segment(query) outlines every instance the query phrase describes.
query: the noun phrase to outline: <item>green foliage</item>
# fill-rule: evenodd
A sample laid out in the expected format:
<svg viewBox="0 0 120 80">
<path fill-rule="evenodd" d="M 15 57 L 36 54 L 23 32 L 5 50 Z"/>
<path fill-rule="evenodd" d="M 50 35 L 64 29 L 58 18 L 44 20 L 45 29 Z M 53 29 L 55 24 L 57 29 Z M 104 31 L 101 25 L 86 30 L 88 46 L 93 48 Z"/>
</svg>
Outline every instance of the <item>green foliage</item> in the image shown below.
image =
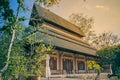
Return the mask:
<svg viewBox="0 0 120 80">
<path fill-rule="evenodd" d="M 97 71 L 97 76 L 96 74 L 95 80 L 99 80 L 98 79 L 100 76 L 100 72 L 102 69 L 100 65 L 94 61 L 92 60 L 91 60 L 87 61 L 87 63 L 88 69 L 92 69 Z"/>
<path fill-rule="evenodd" d="M 0 37 L 0 70 L 5 64 L 5 63 L 7 56 L 6 58 L 7 53 L 8 45 L 9 47 L 10 38 L 11 38 L 10 34 L 6 32 L 4 32 L 0 33 L 1 34 L 2 34 Z"/>
<path fill-rule="evenodd" d="M 91 60 L 88 60 L 87 63 L 88 69 L 94 69 L 100 71 L 102 69 L 99 64 L 98 65 L 95 61 Z"/>
<path fill-rule="evenodd" d="M 10 4 L 9 0 L 0 0 L 0 20 L 2 24 L 0 26 L 0 31 L 3 32 L 1 31 L 6 31 L 10 33 L 13 31 L 11 30 L 18 29 L 16 30 L 20 29 L 20 26 L 19 26 L 21 22 L 25 21 L 27 19 L 23 16 L 19 16 L 20 11 L 26 11 L 27 8 L 26 8 L 24 4 L 24 0 L 17 0 L 17 2 L 18 6 L 16 6 L 17 8 L 17 12 L 15 13 L 13 9 L 10 8 Z"/>
<path fill-rule="evenodd" d="M 116 46 L 113 46 L 107 47 L 97 51 L 97 53 L 100 57 L 101 66 L 102 65 L 107 64 L 111 64 L 112 66 L 113 75 L 114 74 L 119 74 L 120 64 L 119 65 L 120 61 L 120 44 Z"/>
<path fill-rule="evenodd" d="M 10 42 L 5 43 L 7 44 L 6 46 L 3 42 L 3 45 L 0 46 L 3 48 L 5 47 L 7 49 L 2 49 L 4 50 L 0 53 L 1 57 L 1 61 L 2 60 L 4 60 L 2 62 L 0 61 L 2 64 L 0 68 L 0 69 L 4 67 L 5 63 L 7 63 L 9 64 L 9 65 L 6 71 L 2 74 L 4 79 L 6 80 L 10 78 L 10 77 L 17 78 L 19 78 L 17 77 L 21 74 L 24 74 L 26 66 L 25 68 L 25 65 L 26 59 L 24 55 L 25 52 L 24 51 L 23 45 L 24 45 L 22 41 L 18 40 L 20 39 L 19 34 L 21 34 L 19 30 L 18 29 L 19 35 L 17 32 L 15 40 L 13 44 L 13 47 L 11 51 L 12 54 L 10 56 L 10 60 L 7 62 L 6 61 L 7 57 L 6 57 L 7 53 L 6 55 L 7 51 L 7 50 L 9 43 Z M 9 33 L 6 32 L 7 34 L 4 33 L 2 36 L 3 36 L 3 39 L 6 38 L 4 39 L 6 40 L 1 40 L 2 43 L 2 41 L 6 41 L 10 40 L 11 37 Z M 4 55 L 1 55 L 2 53 Z M 5 57 L 2 56 L 5 55 Z M 6 58 L 5 59 L 3 59 L 2 58 Z M 1 52 L 1 48 L 0 50 Z M 9 34 L 9 37 L 8 35 Z"/>
<path fill-rule="evenodd" d="M 7 20 L 8 18 L 8 20 L 13 17 L 13 10 L 11 9 L 10 8 L 9 0 L 0 0 L 0 18 L 1 18 L 5 20 Z"/>
<path fill-rule="evenodd" d="M 41 39 L 38 39 L 37 41 L 37 37 L 38 37 L 36 33 L 33 33 L 31 35 L 33 36 L 29 37 L 24 37 L 24 36 L 29 34 L 30 35 L 30 33 L 28 32 L 24 32 L 24 30 L 20 29 L 22 30 L 18 30 L 16 36 L 15 41 L 14 41 L 11 53 L 13 53 L 10 56 L 9 65 L 6 71 L 4 72 L 3 77 L 5 79 L 9 79 L 9 78 L 13 79 L 17 79 L 22 76 L 27 77 L 31 75 L 41 75 L 41 71 L 44 67 L 44 63 L 43 62 L 46 58 L 46 56 L 49 52 L 49 50 L 50 52 L 52 48 L 53 50 L 53 46 L 52 46 L 49 44 L 47 45 L 42 42 L 45 40 Z M 0 65 L 1 67 L 2 68 L 5 64 L 6 58 L 5 53 L 8 51 L 6 51 L 2 48 L 3 46 L 0 46 L 4 53 L 3 53 L 0 53 L 1 54 L 4 54 L 3 55 L 1 55 L 1 60 L 2 60 L 5 62 Z M 3 35 L 3 40 L 5 37 L 5 40 L 9 40 L 9 39 L 8 35 L 4 36 Z M 31 30 L 32 33 L 34 30 Z M 6 47 L 5 43 L 4 45 Z M 45 33 L 44 36 L 46 35 Z M 2 39 L 1 41 L 3 41 Z M 2 56 L 4 55 L 4 57 Z M 26 35 L 23 35 L 24 34 Z M 33 34 L 35 35 L 32 35 Z M 27 51 L 28 50 L 30 51 Z"/>
<path fill-rule="evenodd" d="M 35 30 L 31 30 L 29 35 L 27 32 L 24 32 L 24 28 L 23 23 L 26 19 L 26 17 L 24 16 L 19 16 L 20 12 L 22 12 L 28 10 L 24 4 L 24 0 L 17 0 L 18 7 L 17 5 L 17 10 L 15 13 L 14 10 L 10 8 L 10 4 L 9 0 L 0 0 L 0 34 L 0 71 L 4 77 L 5 80 L 12 79 L 18 79 L 21 75 L 25 75 L 24 76 L 30 72 L 33 72 L 30 74 L 36 74 L 40 75 L 41 71 L 40 70 L 42 66 L 42 60 L 44 60 L 46 55 L 47 51 L 50 51 L 52 47 L 50 46 L 46 46 L 45 44 L 41 43 L 39 43 L 40 45 L 35 45 L 33 51 L 30 51 L 34 54 L 28 53 L 26 52 L 26 48 L 24 47 L 28 39 L 27 37 L 33 32 L 33 34 Z M 40 3 L 44 3 L 44 5 L 50 5 L 57 4 L 59 0 L 36 0 L 34 1 L 39 1 Z M 36 44 L 36 43 L 33 39 L 32 45 Z M 39 46 L 39 50 L 37 47 Z M 29 41 L 28 44 L 30 44 Z M 9 46 L 10 45 L 12 46 Z M 29 54 L 31 55 L 28 55 Z M 30 65 L 27 65 L 28 64 Z"/>
<path fill-rule="evenodd" d="M 115 51 L 114 46 L 109 46 L 111 47 L 107 47 L 97 51 L 97 55 L 98 54 L 100 58 L 100 62 L 103 64 L 109 64 L 113 63 L 113 59 L 114 60 L 116 56 L 114 52 Z"/>
<path fill-rule="evenodd" d="M 12 55 L 9 62 L 9 66 L 5 73 L 3 75 L 4 79 L 9 79 L 10 78 L 14 79 L 18 79 L 19 76 L 20 78 L 21 74 L 23 76 L 24 75 L 25 77 L 26 73 L 26 69 L 25 62 L 27 61 L 25 57 L 25 56 L 18 54 L 20 55 Z"/>
<path fill-rule="evenodd" d="M 41 42 L 42 43 L 38 43 L 37 46 L 34 47 L 35 49 L 34 53 L 31 53 L 31 55 L 27 56 L 27 60 L 28 58 L 27 64 L 28 74 L 37 75 L 41 75 L 41 72 L 44 67 L 45 67 L 45 63 L 42 62 L 46 59 L 46 57 L 47 55 L 52 48 L 52 46 L 51 48 L 48 44 L 48 46 L 44 44 Z"/>
<path fill-rule="evenodd" d="M 26 47 L 31 47 L 27 50 L 30 50 L 26 53 L 26 57 L 28 61 L 27 62 L 27 70 L 28 74 L 33 75 L 41 75 L 41 72 L 45 65 L 45 63 L 43 63 L 46 58 L 46 56 L 49 52 L 49 50 L 50 52 L 52 48 L 53 50 L 53 46 L 49 44 L 47 45 L 48 44 L 44 44 L 44 38 L 47 34 L 43 34 L 42 36 L 44 36 L 42 38 L 38 38 L 40 37 L 38 36 L 42 34 L 38 34 L 41 32 L 34 32 L 39 29 L 40 31 L 41 27 L 35 26 L 37 27 L 31 27 L 33 28 L 29 27 L 30 29 L 31 31 L 32 29 L 31 35 L 29 35 L 26 41 Z M 44 30 L 43 27 L 42 30 Z M 28 34 L 30 34 L 29 31 Z M 49 39 L 49 37 L 46 38 Z"/>
</svg>

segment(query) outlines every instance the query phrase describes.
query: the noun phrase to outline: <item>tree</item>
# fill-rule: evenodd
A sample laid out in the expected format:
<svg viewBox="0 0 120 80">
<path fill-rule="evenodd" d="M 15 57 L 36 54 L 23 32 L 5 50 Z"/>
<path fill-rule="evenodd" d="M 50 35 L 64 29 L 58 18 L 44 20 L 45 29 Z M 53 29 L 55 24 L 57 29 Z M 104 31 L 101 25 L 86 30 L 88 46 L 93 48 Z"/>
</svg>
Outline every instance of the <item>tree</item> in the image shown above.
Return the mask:
<svg viewBox="0 0 120 80">
<path fill-rule="evenodd" d="M 114 46 L 109 46 L 105 48 L 103 48 L 97 51 L 97 55 L 98 54 L 100 58 L 100 62 L 103 66 L 105 64 L 109 64 L 113 63 L 113 61 L 116 56 L 114 52 L 115 50 L 114 51 Z"/>
<path fill-rule="evenodd" d="M 93 22 L 93 17 L 84 16 L 82 13 L 79 13 L 75 14 L 70 15 L 70 17 L 69 17 L 71 22 L 76 25 L 77 25 L 79 29 L 83 31 L 85 33 L 85 37 L 82 39 L 86 42 L 90 42 L 93 36 L 95 36 L 95 34 L 93 30 L 92 31 L 94 20 Z"/>
<path fill-rule="evenodd" d="M 9 64 L 10 56 L 11 54 L 12 56 L 11 52 L 14 48 L 13 49 L 13 45 L 15 45 L 15 40 L 19 40 L 22 38 L 16 39 L 14 38 L 18 35 L 16 35 L 19 31 L 20 30 L 21 30 L 23 26 L 21 25 L 23 21 L 24 22 L 26 20 L 25 16 L 19 16 L 20 12 L 22 11 L 26 11 L 27 9 L 24 4 L 24 0 L 17 0 L 18 7 L 17 5 L 16 8 L 17 6 L 17 10 L 15 13 L 14 10 L 10 8 L 10 1 L 8 0 L 0 0 L 0 23 L 2 23 L 0 29 L 0 33 L 1 31 L 0 37 L 2 37 L 6 33 L 10 34 L 9 37 L 8 43 L 6 47 L 8 47 L 6 52 L 8 52 L 4 54 L 6 55 L 3 54 L 4 56 L 7 55 L 6 58 L 6 63 L 4 64 L 3 65 L 0 71 L 0 74 L 3 74 L 7 69 Z M 58 0 L 36 0 L 34 1 L 38 1 L 43 4 L 49 6 L 55 4 L 56 4 L 60 1 Z M 8 37 L 6 38 L 8 39 Z"/>
<path fill-rule="evenodd" d="M 10 4 L 9 0 L 2 0 L 0 3 L 1 3 L 0 10 L 0 19 L 2 20 L 3 24 L 1 28 L 0 27 L 0 32 L 3 32 L 2 36 L 3 34 L 4 36 L 4 32 L 9 32 L 7 33 L 11 34 L 11 38 L 7 53 L 7 60 L 5 65 L 0 71 L 0 73 L 2 73 L 6 70 L 8 66 L 8 62 L 10 58 L 9 56 L 10 56 L 11 51 L 15 37 L 16 31 L 17 30 L 21 28 L 21 22 L 25 20 L 23 16 L 21 17 L 19 17 L 19 12 L 22 10 L 20 9 L 25 10 L 26 9 L 23 4 L 24 4 L 24 0 L 17 0 L 18 5 L 17 9 L 17 13 L 15 15 L 14 12 L 11 8 L 10 10 Z"/>
<path fill-rule="evenodd" d="M 115 35 L 111 32 L 105 32 L 103 33 L 102 33 L 98 35 L 95 36 L 92 41 L 92 45 L 97 49 L 105 48 L 106 47 L 116 45 L 120 43 L 120 40 L 117 35 Z"/>
<path fill-rule="evenodd" d="M 119 65 L 120 61 L 119 58 L 120 60 L 119 56 L 120 58 L 120 44 L 112 46 L 108 46 L 108 47 L 98 50 L 97 53 L 98 54 L 100 58 L 99 57 L 101 65 L 110 65 L 111 64 L 112 65 L 112 69 L 113 75 L 116 74 L 120 74 L 120 63 Z"/>
<path fill-rule="evenodd" d="M 97 71 L 97 76 L 96 74 L 95 80 L 99 80 L 98 79 L 100 75 L 100 72 L 102 68 L 101 67 L 99 64 L 92 60 L 88 60 L 90 61 L 87 61 L 88 69 L 93 69 Z"/>
</svg>

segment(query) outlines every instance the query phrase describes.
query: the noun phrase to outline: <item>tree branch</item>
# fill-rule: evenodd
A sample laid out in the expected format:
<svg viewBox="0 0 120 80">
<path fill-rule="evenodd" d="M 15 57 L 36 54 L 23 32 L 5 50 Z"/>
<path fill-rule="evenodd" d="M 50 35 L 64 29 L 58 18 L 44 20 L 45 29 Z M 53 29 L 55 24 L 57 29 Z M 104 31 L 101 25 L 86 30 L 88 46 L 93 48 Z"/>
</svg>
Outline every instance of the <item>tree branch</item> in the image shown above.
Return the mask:
<svg viewBox="0 0 120 80">
<path fill-rule="evenodd" d="M 12 47 L 14 41 L 15 35 L 15 30 L 12 31 L 12 36 L 11 40 L 8 51 L 7 56 L 7 62 L 5 66 L 0 70 L 0 73 L 2 73 L 7 69 L 9 60 L 10 59 L 10 55 Z"/>
<path fill-rule="evenodd" d="M 11 40 L 8 51 L 7 56 L 7 61 L 5 65 L 0 71 L 0 73 L 2 73 L 7 70 L 9 63 L 11 51 L 13 43 L 15 38 L 16 30 L 14 29 L 12 29 L 12 36 Z M 18 22 L 18 16 L 20 9 L 20 5 L 19 3 L 17 10 L 16 18 L 16 22 Z M 15 26 L 17 26 L 16 24 Z"/>
</svg>

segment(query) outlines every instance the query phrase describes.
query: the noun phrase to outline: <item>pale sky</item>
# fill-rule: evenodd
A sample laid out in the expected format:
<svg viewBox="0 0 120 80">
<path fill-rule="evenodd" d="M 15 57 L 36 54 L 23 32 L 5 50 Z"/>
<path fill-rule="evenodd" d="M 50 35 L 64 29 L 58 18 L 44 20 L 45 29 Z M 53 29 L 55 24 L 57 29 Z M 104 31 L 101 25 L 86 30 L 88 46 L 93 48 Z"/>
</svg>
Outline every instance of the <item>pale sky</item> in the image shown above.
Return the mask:
<svg viewBox="0 0 120 80">
<path fill-rule="evenodd" d="M 50 8 L 51 11 L 64 18 L 68 20 L 70 15 L 73 13 L 84 13 L 82 14 L 89 16 L 87 17 L 92 17 L 93 15 L 94 20 L 94 24 L 93 31 L 94 29 L 96 33 L 101 33 L 105 31 L 110 31 L 120 36 L 120 0 L 86 0 L 84 3 L 84 0 L 61 0 L 61 2 L 57 5 L 54 6 Z"/>
</svg>

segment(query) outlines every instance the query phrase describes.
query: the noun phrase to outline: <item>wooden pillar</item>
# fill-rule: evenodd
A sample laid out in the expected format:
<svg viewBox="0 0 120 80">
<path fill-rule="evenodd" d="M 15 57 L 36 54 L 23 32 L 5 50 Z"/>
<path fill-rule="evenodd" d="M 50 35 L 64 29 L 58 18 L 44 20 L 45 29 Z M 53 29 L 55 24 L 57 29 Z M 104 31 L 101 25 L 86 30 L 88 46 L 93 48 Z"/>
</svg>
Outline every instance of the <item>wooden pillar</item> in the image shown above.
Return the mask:
<svg viewBox="0 0 120 80">
<path fill-rule="evenodd" d="M 77 65 L 76 58 L 76 54 L 74 54 L 74 61 L 73 59 L 74 65 L 73 63 L 74 69 L 73 67 L 74 71 L 77 70 L 77 66 L 76 63 Z"/>
<path fill-rule="evenodd" d="M 78 66 L 77 61 L 78 54 L 75 54 L 75 70 L 78 70 Z"/>
<path fill-rule="evenodd" d="M 86 73 L 88 69 L 87 66 L 87 57 L 85 55 L 85 71 Z"/>
<path fill-rule="evenodd" d="M 62 70 L 62 60 L 63 52 L 61 51 L 57 51 L 57 60 L 58 58 L 57 63 L 57 70 Z"/>
<path fill-rule="evenodd" d="M 59 70 L 62 70 L 61 65 L 62 65 L 61 63 L 62 57 L 61 59 L 62 55 L 63 54 L 59 54 Z"/>
<path fill-rule="evenodd" d="M 88 74 L 88 65 L 87 64 L 88 58 L 89 57 L 85 56 L 86 67 L 86 71 Z"/>
<path fill-rule="evenodd" d="M 64 52 L 61 52 L 60 55 L 60 70 L 63 70 L 63 56 Z"/>
<path fill-rule="evenodd" d="M 57 55 L 57 70 L 61 69 L 60 68 L 60 64 L 59 61 L 60 63 L 59 55 L 60 55 L 58 51 L 57 52 L 56 57 Z"/>
</svg>

